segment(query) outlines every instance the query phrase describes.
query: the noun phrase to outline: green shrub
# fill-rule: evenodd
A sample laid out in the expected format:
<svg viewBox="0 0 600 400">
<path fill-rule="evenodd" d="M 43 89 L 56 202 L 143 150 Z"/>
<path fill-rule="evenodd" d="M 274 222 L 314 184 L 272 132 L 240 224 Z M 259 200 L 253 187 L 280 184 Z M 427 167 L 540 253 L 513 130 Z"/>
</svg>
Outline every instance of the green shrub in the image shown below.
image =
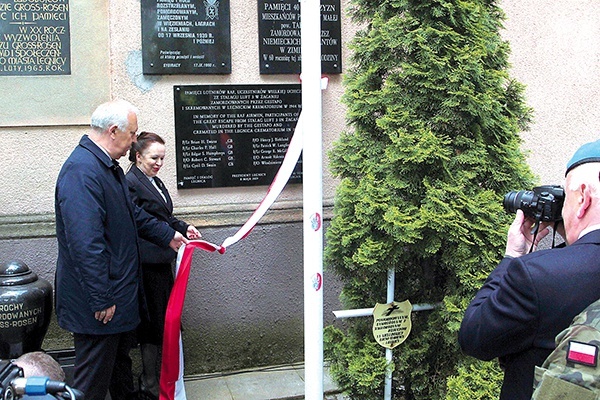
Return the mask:
<svg viewBox="0 0 600 400">
<path fill-rule="evenodd" d="M 344 335 L 342 331 L 332 326 L 325 328 L 324 339 L 326 344 L 326 358 L 332 361 L 329 370 L 330 375 L 342 386 L 346 388 L 348 395 L 365 400 L 380 400 L 383 396 L 383 388 L 387 363 L 381 347 L 366 335 L 361 335 L 356 331 L 349 335 Z"/>
<path fill-rule="evenodd" d="M 341 276 L 345 283 L 342 294 L 343 304 L 349 308 L 374 307 L 376 303 L 386 303 L 387 269 L 394 269 L 396 276 L 395 301 L 410 300 L 412 304 L 433 303 L 442 305 L 437 310 L 412 314 L 412 332 L 406 341 L 394 350 L 394 388 L 402 388 L 402 399 L 445 399 L 448 377 L 463 373 L 458 368 L 465 360 L 458 347 L 456 335 L 464 310 L 476 291 L 501 258 L 504 250 L 506 229 L 513 217 L 502 210 L 502 198 L 507 191 L 531 188 L 534 180 L 520 147 L 519 133 L 528 127 L 531 111 L 524 103 L 522 86 L 508 76 L 508 44 L 500 36 L 503 13 L 493 0 L 353 0 L 352 18 L 364 27 L 353 40 L 351 65 L 345 76 L 347 118 L 352 129 L 342 133 L 329 154 L 331 171 L 340 179 L 336 194 L 333 219 L 326 233 L 325 263 L 327 269 Z M 346 331 L 329 330 L 326 351 L 339 384 L 355 399 L 365 400 L 368 393 L 379 396 L 383 382 L 377 382 L 384 368 L 383 349 L 377 351 L 369 329 L 357 318 L 349 321 Z"/>
<path fill-rule="evenodd" d="M 476 360 L 472 362 L 458 367 L 458 376 L 453 376 L 448 378 L 448 393 L 446 398 L 449 400 L 487 400 L 498 399 L 500 394 L 500 387 L 502 383 L 502 373 L 497 362 L 484 362 Z"/>
</svg>

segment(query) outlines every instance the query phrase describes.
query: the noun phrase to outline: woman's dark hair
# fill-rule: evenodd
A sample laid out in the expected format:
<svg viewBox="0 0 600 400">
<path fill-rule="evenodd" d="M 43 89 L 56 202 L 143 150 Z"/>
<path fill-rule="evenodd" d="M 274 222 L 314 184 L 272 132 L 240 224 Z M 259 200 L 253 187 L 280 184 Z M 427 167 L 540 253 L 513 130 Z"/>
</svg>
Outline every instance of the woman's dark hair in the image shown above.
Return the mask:
<svg viewBox="0 0 600 400">
<path fill-rule="evenodd" d="M 164 145 L 165 143 L 163 139 L 158 134 L 144 131 L 139 134 L 137 138 L 137 142 L 132 143 L 129 154 L 129 159 L 134 165 L 136 161 L 136 157 L 137 153 L 142 153 L 147 147 L 156 142 Z"/>
</svg>

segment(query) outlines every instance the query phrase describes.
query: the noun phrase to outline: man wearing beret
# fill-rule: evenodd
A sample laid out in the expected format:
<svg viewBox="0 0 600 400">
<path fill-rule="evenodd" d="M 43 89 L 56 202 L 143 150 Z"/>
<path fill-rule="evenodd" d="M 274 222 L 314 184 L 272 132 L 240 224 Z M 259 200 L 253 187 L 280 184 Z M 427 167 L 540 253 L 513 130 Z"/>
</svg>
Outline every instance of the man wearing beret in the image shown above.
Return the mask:
<svg viewBox="0 0 600 400">
<path fill-rule="evenodd" d="M 459 343 L 465 353 L 482 360 L 499 359 L 505 373 L 500 400 L 530 399 L 533 392 L 533 381 L 535 366 L 540 366 L 555 346 L 555 336 L 569 325 L 574 317 L 600 297 L 600 140 L 582 145 L 567 164 L 564 205 L 562 210 L 563 224 L 557 229 L 565 239 L 567 246 L 530 252 L 549 231 L 545 223 L 541 226 L 537 236 L 532 235 L 531 229 L 535 222 L 518 210 L 515 218 L 508 231 L 505 257 L 489 276 L 466 310 L 459 333 Z"/>
</svg>

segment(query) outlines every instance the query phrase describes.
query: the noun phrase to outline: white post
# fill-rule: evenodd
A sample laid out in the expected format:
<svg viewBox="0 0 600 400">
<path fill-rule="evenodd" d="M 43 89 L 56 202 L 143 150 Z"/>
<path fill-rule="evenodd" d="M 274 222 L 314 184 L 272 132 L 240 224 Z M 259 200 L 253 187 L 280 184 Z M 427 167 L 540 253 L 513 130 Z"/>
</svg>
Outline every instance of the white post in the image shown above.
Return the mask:
<svg viewBox="0 0 600 400">
<path fill-rule="evenodd" d="M 387 295 L 386 299 L 387 303 L 390 303 L 394 301 L 395 287 L 395 270 L 393 269 L 389 269 L 387 275 Z"/>
<path fill-rule="evenodd" d="M 321 84 L 321 41 L 320 0 L 301 0 L 301 61 L 303 136 L 303 190 L 304 300 L 305 400 L 323 400 L 323 255 L 322 202 L 322 117 Z"/>
<path fill-rule="evenodd" d="M 393 359 L 393 354 L 392 349 L 386 348 L 386 361 L 387 363 L 385 379 L 384 396 L 384 400 L 391 400 L 392 396 L 392 374 L 391 363 Z M 395 281 L 395 269 L 389 269 L 387 276 L 387 303 L 390 303 L 394 301 Z"/>
<path fill-rule="evenodd" d="M 345 318 L 363 317 L 368 316 L 372 316 L 374 308 L 361 308 L 363 309 L 341 310 L 332 311 L 335 317 L 340 319 Z M 412 304 L 412 312 L 428 311 L 433 310 L 440 307 L 441 303 L 432 304 L 426 303 L 421 304 Z"/>
</svg>

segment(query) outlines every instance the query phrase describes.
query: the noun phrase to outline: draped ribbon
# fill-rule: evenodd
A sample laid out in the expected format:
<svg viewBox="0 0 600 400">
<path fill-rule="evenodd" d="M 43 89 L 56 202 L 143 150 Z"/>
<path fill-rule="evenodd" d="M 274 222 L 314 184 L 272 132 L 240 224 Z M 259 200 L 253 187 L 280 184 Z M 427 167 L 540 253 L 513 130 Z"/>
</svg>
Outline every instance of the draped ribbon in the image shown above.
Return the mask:
<svg viewBox="0 0 600 400">
<path fill-rule="evenodd" d="M 225 239 L 221 246 L 224 249 L 249 235 L 256 224 L 271 206 L 282 191 L 287 183 L 296 165 L 302 151 L 303 142 L 302 119 L 302 112 L 297 122 L 295 130 L 289 144 L 283 161 L 278 171 L 265 196 L 257 208 L 252 215 L 242 227 L 232 236 Z"/>
<path fill-rule="evenodd" d="M 296 165 L 302 151 L 303 142 L 302 133 L 302 114 L 301 112 L 283 161 L 265 196 L 247 222 L 232 236 L 227 238 L 220 246 L 203 240 L 193 240 L 179 249 L 177 261 L 175 282 L 168 303 L 165 320 L 160 381 L 160 400 L 186 400 L 183 378 L 183 355 L 181 333 L 181 318 L 194 249 L 199 248 L 208 252 L 214 252 L 225 253 L 227 247 L 248 236 L 257 223 L 275 201 L 287 183 Z"/>
<path fill-rule="evenodd" d="M 177 260 L 176 277 L 168 303 L 165 320 L 160 381 L 160 400 L 186 399 L 185 390 L 183 383 L 183 357 L 181 333 L 181 316 L 185 299 L 193 252 L 197 248 L 210 252 L 219 251 L 219 246 L 200 240 L 194 240 L 179 249 Z"/>
</svg>

